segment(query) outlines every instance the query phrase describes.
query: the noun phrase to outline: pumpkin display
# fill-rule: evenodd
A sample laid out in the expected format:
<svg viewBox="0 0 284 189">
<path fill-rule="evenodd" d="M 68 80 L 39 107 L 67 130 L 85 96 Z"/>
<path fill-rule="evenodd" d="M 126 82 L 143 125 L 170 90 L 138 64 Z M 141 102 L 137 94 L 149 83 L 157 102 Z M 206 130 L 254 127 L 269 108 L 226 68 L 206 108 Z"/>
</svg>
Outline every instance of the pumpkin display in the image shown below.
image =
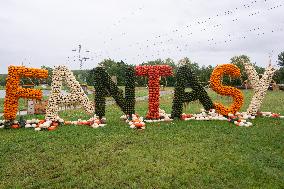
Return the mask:
<svg viewBox="0 0 284 189">
<path fill-rule="evenodd" d="M 151 66 L 145 65 L 147 66 L 137 66 L 135 67 L 135 71 L 137 76 L 147 76 L 148 78 L 149 100 L 148 98 L 148 112 L 146 118 L 149 119 L 160 119 L 159 112 L 159 108 L 160 88 L 160 77 L 172 76 L 173 74 L 172 68 L 168 65 L 157 65 Z"/>
<path fill-rule="evenodd" d="M 76 79 L 72 71 L 71 71 L 65 66 L 57 66 L 53 71 L 53 75 L 51 89 L 51 93 L 49 97 L 48 102 L 46 109 L 46 116 L 45 116 L 47 120 L 51 119 L 55 119 L 58 115 L 60 105 L 81 105 L 87 113 L 91 114 L 94 112 L 94 108 L 93 103 L 89 100 L 87 96 L 81 87 L 79 82 Z M 70 93 L 65 95 L 61 93 L 61 89 L 62 87 L 63 81 L 65 81 L 67 86 L 70 88 Z"/>
<path fill-rule="evenodd" d="M 231 106 L 227 108 L 228 107 L 226 107 L 220 103 L 214 103 L 214 107 L 218 113 L 225 115 L 227 115 L 230 113 L 234 114 L 240 109 L 244 102 L 244 100 L 242 92 L 238 89 L 234 87 L 222 85 L 222 79 L 223 75 L 229 75 L 233 77 L 240 77 L 240 70 L 236 65 L 232 64 L 224 64 L 218 66 L 214 69 L 210 78 L 210 80 L 211 88 L 217 93 L 221 95 L 228 96 L 232 96 L 233 100 L 233 102 Z"/>
<path fill-rule="evenodd" d="M 214 107 L 212 101 L 205 90 L 199 82 L 197 78 L 190 68 L 186 65 L 184 65 L 179 68 L 178 68 L 176 76 L 176 83 L 174 91 L 174 97 L 172 106 L 172 110 L 171 117 L 173 118 L 178 117 L 176 118 L 181 118 L 183 105 L 184 102 L 188 102 L 187 103 L 192 101 L 199 100 L 205 109 L 208 110 L 212 109 Z M 188 86 L 192 88 L 192 92 L 185 92 L 185 88 L 188 87 Z"/>
<path fill-rule="evenodd" d="M 138 114 L 132 114 L 131 116 L 127 115 L 124 115 L 120 117 L 121 119 L 125 120 L 126 123 L 128 123 L 130 128 L 135 129 L 135 128 L 138 129 L 142 129 L 142 130 L 146 128 L 146 125 L 144 121 L 144 118 L 139 116 Z"/>
<path fill-rule="evenodd" d="M 26 121 L 32 123 L 32 122 L 37 123 L 35 129 L 36 131 L 45 130 L 52 131 L 56 129 L 57 129 L 58 126 L 64 124 L 64 120 L 60 118 L 58 116 L 53 119 L 47 120 L 49 119 L 43 120 L 28 120 Z M 32 127 L 34 127 L 34 124 L 32 124 L 31 128 Z"/>
<path fill-rule="evenodd" d="M 71 125 L 86 125 L 93 128 L 97 128 L 106 126 L 106 118 L 98 118 L 100 117 L 95 115 L 88 120 L 83 120 L 79 119 L 76 121 L 66 121 L 65 124 L 67 124 L 67 123 Z"/>
<path fill-rule="evenodd" d="M 151 123 L 152 122 L 163 122 L 165 121 L 166 122 L 174 120 L 171 118 L 171 114 L 167 114 L 165 110 L 159 108 L 159 115 L 160 119 L 145 119 L 145 122 Z"/>
<path fill-rule="evenodd" d="M 252 98 L 251 102 L 247 110 L 247 113 L 250 114 L 256 115 L 258 111 L 259 111 L 263 100 L 266 94 L 266 92 L 268 89 L 269 85 L 276 70 L 272 65 L 270 65 L 266 68 L 264 73 L 260 79 L 253 65 L 247 62 L 243 62 L 243 64 L 245 68 L 245 70 L 248 76 L 248 79 L 254 91 L 254 94 Z"/>
<path fill-rule="evenodd" d="M 36 128 L 40 121 L 41 120 L 35 119 L 31 119 L 33 120 L 27 120 L 26 123 L 25 128 Z M 42 120 L 41 123 L 43 123 Z"/>
<path fill-rule="evenodd" d="M 142 130 L 146 128 L 146 124 L 145 122 L 149 123 L 154 122 L 165 122 L 172 121 L 171 117 L 170 119 L 170 114 L 166 114 L 165 110 L 159 109 L 159 113 L 160 119 L 145 119 L 137 114 L 138 113 L 130 115 L 132 116 L 126 115 L 122 115 L 120 118 L 124 120 L 125 120 L 125 122 L 129 124 L 130 128 L 135 129 L 142 129 Z"/>
<path fill-rule="evenodd" d="M 95 93 L 95 114 L 101 118 L 101 117 L 105 116 L 105 108 L 106 104 L 105 99 L 107 93 L 109 93 L 114 99 L 116 103 L 125 114 L 130 115 L 134 114 L 135 112 L 135 73 L 133 67 L 127 67 L 125 71 L 125 95 L 123 95 L 123 91 L 120 89 L 118 87 L 112 80 L 110 76 L 105 70 L 106 69 L 102 67 L 98 67 L 91 71 L 92 76 L 93 74 Z"/>
<path fill-rule="evenodd" d="M 19 98 L 34 99 L 41 100 L 42 96 L 42 94 L 41 90 L 25 88 L 20 87 L 20 80 L 22 77 L 37 78 L 47 78 L 48 76 L 48 71 L 43 69 L 29 68 L 22 66 L 9 66 L 8 71 L 8 73 L 6 85 L 6 94 L 4 104 L 4 116 L 5 120 L 15 120 L 18 109 L 18 102 Z"/>
<path fill-rule="evenodd" d="M 241 127 L 248 127 L 252 126 L 252 123 L 246 120 L 247 119 L 253 119 L 256 117 L 252 116 L 248 116 L 245 118 L 246 114 L 247 113 L 238 113 L 235 115 L 230 113 L 226 116 L 223 115 L 218 113 L 215 109 L 211 109 L 208 111 L 201 109 L 201 113 L 195 114 L 182 114 L 182 120 L 187 121 L 191 120 L 206 121 L 214 120 L 227 121 Z"/>
<path fill-rule="evenodd" d="M 46 78 L 48 75 L 47 70 L 40 69 L 28 68 L 21 66 L 9 66 L 6 88 L 6 95 L 4 103 L 4 116 L 5 120 L 0 120 L 0 128 L 7 128 L 17 129 L 22 127 L 29 128 L 34 128 L 35 131 L 45 130 L 52 131 L 58 128 L 62 124 L 79 126 L 84 125 L 94 128 L 104 127 L 106 125 L 105 110 L 105 99 L 107 92 L 114 98 L 117 104 L 125 114 L 122 118 L 129 124 L 130 128 L 135 128 L 141 130 L 145 129 L 146 123 L 165 121 L 172 121 L 172 118 L 177 117 L 185 121 L 194 120 L 202 121 L 217 120 L 222 120 L 227 121 L 241 127 L 248 127 L 253 125 L 247 119 L 253 119 L 257 116 L 269 117 L 277 119 L 284 119 L 279 113 L 265 112 L 260 112 L 259 110 L 275 70 L 270 64 L 260 80 L 252 64 L 244 62 L 245 69 L 254 91 L 254 95 L 247 111 L 240 113 L 238 111 L 243 103 L 243 96 L 241 91 L 233 87 L 222 85 L 222 79 L 223 75 L 229 75 L 235 77 L 240 77 L 240 71 L 238 67 L 232 64 L 225 64 L 216 67 L 212 73 L 210 80 L 212 89 L 221 95 L 232 96 L 233 100 L 233 104 L 228 108 L 218 103 L 213 103 L 204 89 L 199 82 L 197 78 L 188 66 L 184 65 L 179 68 L 176 75 L 177 82 L 175 88 L 172 109 L 172 113 L 168 114 L 163 110 L 159 108 L 160 83 L 160 77 L 173 75 L 172 68 L 167 65 L 128 67 L 126 71 L 125 93 L 114 83 L 104 68 L 98 67 L 91 72 L 96 90 L 95 98 L 96 114 L 88 120 L 66 121 L 58 117 L 59 105 L 72 105 L 77 102 L 90 114 L 94 112 L 94 107 L 83 90 L 71 71 L 66 66 L 59 66 L 55 68 L 53 72 L 52 89 L 48 103 L 45 120 L 34 119 L 25 121 L 22 115 L 18 121 L 15 119 L 18 108 L 18 98 L 28 98 L 40 100 L 42 98 L 42 94 L 40 90 L 21 88 L 19 83 L 21 77 L 25 77 Z M 149 91 L 148 112 L 145 120 L 137 114 L 134 114 L 135 110 L 135 74 L 138 76 L 146 76 L 150 79 L 148 83 Z M 199 114 L 182 114 L 182 103 L 194 101 L 192 100 L 199 100 L 204 107 Z M 64 95 L 60 93 L 63 81 L 70 87 L 70 94 Z M 191 87 L 193 92 L 185 92 L 185 87 Z"/>
</svg>

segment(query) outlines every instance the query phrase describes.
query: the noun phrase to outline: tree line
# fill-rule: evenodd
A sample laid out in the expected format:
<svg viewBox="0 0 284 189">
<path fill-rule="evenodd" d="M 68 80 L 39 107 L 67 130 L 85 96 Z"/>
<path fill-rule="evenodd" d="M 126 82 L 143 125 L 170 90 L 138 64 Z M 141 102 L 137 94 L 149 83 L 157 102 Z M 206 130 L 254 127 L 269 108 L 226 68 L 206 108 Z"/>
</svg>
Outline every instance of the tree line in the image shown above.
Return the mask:
<svg viewBox="0 0 284 189">
<path fill-rule="evenodd" d="M 99 66 L 105 67 L 106 71 L 112 76 L 116 76 L 118 85 L 123 86 L 124 82 L 126 68 L 129 66 L 136 66 L 124 63 L 123 61 L 117 62 L 111 59 L 106 59 L 99 63 Z M 241 86 L 243 82 L 247 80 L 248 78 L 243 66 L 242 61 L 250 61 L 249 57 L 245 55 L 238 56 L 231 57 L 230 63 L 237 65 L 241 71 L 241 78 L 232 78 L 225 76 L 223 79 L 223 83 L 226 85 L 237 86 Z M 185 64 L 189 66 L 196 75 L 203 86 L 207 86 L 209 84 L 209 80 L 214 67 L 210 65 L 206 66 L 199 66 L 198 63 L 190 61 L 190 58 L 185 58 Z M 40 67 L 49 71 L 49 78 L 41 80 L 34 78 L 21 78 L 21 84 L 31 84 L 38 85 L 45 84 L 50 86 L 52 82 L 52 71 L 53 69 L 47 66 Z M 82 84 L 93 85 L 93 80 L 90 74 L 90 70 L 72 70 L 77 80 Z M 284 83 L 284 51 L 278 57 L 278 65 L 281 67 L 276 72 L 273 79 L 276 83 Z M 168 65 L 172 67 L 175 74 L 178 67 L 178 63 L 169 58 L 165 59 L 166 60 L 159 59 L 142 63 L 141 65 Z M 175 86 L 175 77 L 171 77 L 161 78 L 161 85 L 170 86 Z M 147 77 L 136 77 L 136 86 L 146 86 L 148 81 Z M 5 86 L 7 74 L 0 74 L 0 86 Z M 265 68 L 253 64 L 259 74 L 264 74 Z"/>
</svg>

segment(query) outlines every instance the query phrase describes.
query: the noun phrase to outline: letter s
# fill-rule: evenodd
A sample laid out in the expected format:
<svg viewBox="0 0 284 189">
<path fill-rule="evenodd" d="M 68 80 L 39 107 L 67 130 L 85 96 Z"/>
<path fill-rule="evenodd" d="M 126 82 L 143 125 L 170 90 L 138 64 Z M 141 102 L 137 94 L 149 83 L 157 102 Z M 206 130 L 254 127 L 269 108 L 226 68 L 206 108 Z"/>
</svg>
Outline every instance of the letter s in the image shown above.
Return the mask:
<svg viewBox="0 0 284 189">
<path fill-rule="evenodd" d="M 238 89 L 234 87 L 226 86 L 222 85 L 221 80 L 223 75 L 229 75 L 235 77 L 239 77 L 240 75 L 240 70 L 236 65 L 230 64 L 224 64 L 218 66 L 214 69 L 210 78 L 211 88 L 217 93 L 221 95 L 230 96 L 232 96 L 233 100 L 233 104 L 229 107 L 226 107 L 220 103 L 214 103 L 214 106 L 217 112 L 223 115 L 227 115 L 230 113 L 234 114 L 240 109 L 243 104 L 244 100 L 242 92 Z"/>
</svg>

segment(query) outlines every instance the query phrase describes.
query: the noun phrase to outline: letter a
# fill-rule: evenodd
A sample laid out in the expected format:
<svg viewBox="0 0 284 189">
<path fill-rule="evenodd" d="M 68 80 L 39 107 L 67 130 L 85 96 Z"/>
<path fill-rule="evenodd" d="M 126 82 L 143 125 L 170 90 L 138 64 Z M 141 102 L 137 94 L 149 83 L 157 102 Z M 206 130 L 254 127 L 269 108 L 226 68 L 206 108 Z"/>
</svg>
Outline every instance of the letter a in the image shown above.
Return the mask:
<svg viewBox="0 0 284 189">
<path fill-rule="evenodd" d="M 178 69 L 176 76 L 176 84 L 174 94 L 171 117 L 173 118 L 177 117 L 179 118 L 181 117 L 183 104 L 185 102 L 189 102 L 197 100 L 199 100 L 203 106 L 206 110 L 209 110 L 214 108 L 212 100 L 210 98 L 205 90 L 199 82 L 195 75 L 188 66 L 184 65 Z M 185 88 L 187 87 L 187 81 L 192 90 L 194 91 L 189 92 L 185 92 Z"/>
<path fill-rule="evenodd" d="M 46 110 L 46 119 L 53 119 L 57 117 L 58 115 L 59 109 L 59 105 L 75 105 L 79 104 L 83 107 L 85 111 L 91 114 L 94 112 L 94 108 L 93 104 L 89 100 L 87 96 L 83 90 L 73 74 L 74 73 L 67 68 L 68 67 L 62 66 L 58 66 L 53 70 L 52 87 L 51 85 L 52 90 L 50 96 L 48 100 L 48 104 Z M 70 87 L 70 94 L 64 95 L 61 93 L 61 89 L 63 81 L 64 80 L 65 81 L 68 87 Z"/>
</svg>

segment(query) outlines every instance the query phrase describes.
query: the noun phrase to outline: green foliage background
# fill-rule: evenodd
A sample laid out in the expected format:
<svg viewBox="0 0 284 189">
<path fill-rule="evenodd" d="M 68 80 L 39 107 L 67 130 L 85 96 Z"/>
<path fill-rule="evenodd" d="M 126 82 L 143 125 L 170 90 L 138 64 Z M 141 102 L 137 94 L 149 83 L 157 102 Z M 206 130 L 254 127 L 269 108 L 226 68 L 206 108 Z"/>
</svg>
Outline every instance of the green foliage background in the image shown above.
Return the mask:
<svg viewBox="0 0 284 189">
<path fill-rule="evenodd" d="M 134 64 L 128 64 L 122 61 L 117 62 L 112 59 L 106 59 L 99 63 L 99 66 L 104 66 L 108 74 L 111 76 L 117 76 L 117 83 L 120 87 L 125 85 L 125 74 L 124 70 L 129 66 L 134 66 Z M 230 63 L 237 65 L 241 70 L 241 78 L 232 78 L 225 76 L 223 79 L 223 83 L 227 85 L 237 86 L 241 86 L 243 84 L 241 83 L 248 79 L 241 61 L 246 61 L 250 62 L 250 58 L 246 55 L 239 55 L 231 58 Z M 186 59 L 186 63 L 190 68 L 197 76 L 199 81 L 201 82 L 203 86 L 207 86 L 210 83 L 208 82 L 214 67 L 210 65 L 206 66 L 205 65 L 201 66 L 196 62 L 192 62 L 189 58 L 184 58 Z M 85 84 L 89 86 L 93 85 L 92 81 L 92 77 L 90 74 L 90 70 L 72 70 L 76 78 L 80 83 Z M 273 78 L 276 83 L 284 83 L 284 51 L 278 55 L 278 64 L 279 68 L 276 72 Z M 174 60 L 168 58 L 164 60 L 160 59 L 144 62 L 140 65 L 168 65 L 172 67 L 175 75 L 178 65 Z M 43 80 L 24 78 L 22 78 L 21 83 L 26 84 L 34 83 L 36 85 L 44 84 L 51 85 L 52 79 L 52 68 L 47 66 L 40 67 L 49 70 L 49 75 L 48 79 Z M 166 77 L 161 79 L 161 85 L 165 85 L 170 87 L 175 85 L 175 77 Z M 136 77 L 136 86 L 147 86 L 147 81 L 148 81 L 146 77 Z M 0 74 L 0 86 L 5 86 L 7 74 Z M 253 64 L 255 68 L 259 74 L 264 74 L 265 68 L 258 66 L 254 63 Z"/>
</svg>

